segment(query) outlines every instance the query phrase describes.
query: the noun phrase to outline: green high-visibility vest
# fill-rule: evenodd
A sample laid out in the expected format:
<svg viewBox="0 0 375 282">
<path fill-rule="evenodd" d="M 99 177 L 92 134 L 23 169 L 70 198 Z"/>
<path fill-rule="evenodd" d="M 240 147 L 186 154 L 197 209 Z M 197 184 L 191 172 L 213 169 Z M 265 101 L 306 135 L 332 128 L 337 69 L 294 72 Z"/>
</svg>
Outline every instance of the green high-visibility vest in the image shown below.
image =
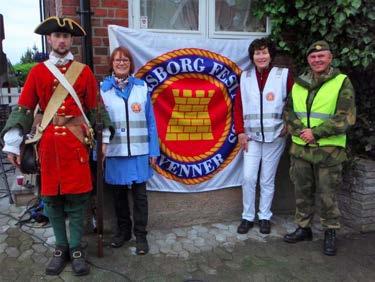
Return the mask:
<svg viewBox="0 0 375 282">
<path fill-rule="evenodd" d="M 338 96 L 340 90 L 344 80 L 347 76 L 343 74 L 339 74 L 334 78 L 324 83 L 316 94 L 313 101 L 310 112 L 308 113 L 306 104 L 308 96 L 308 89 L 296 83 L 294 84 L 292 89 L 293 109 L 297 116 L 306 127 L 311 128 L 318 126 L 325 122 L 328 119 L 335 114 Z M 316 144 L 309 144 L 309 146 L 333 146 L 346 147 L 346 134 L 342 134 L 340 135 L 335 135 L 318 139 Z M 306 145 L 306 142 L 297 136 L 292 136 L 292 141 L 299 145 Z"/>
</svg>

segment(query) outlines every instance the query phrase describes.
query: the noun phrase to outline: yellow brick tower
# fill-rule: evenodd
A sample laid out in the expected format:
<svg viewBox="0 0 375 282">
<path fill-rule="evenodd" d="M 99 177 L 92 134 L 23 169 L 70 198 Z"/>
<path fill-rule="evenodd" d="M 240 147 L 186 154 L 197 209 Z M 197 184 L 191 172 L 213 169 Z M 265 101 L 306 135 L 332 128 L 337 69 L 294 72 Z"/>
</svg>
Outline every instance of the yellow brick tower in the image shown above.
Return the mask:
<svg viewBox="0 0 375 282">
<path fill-rule="evenodd" d="M 212 140 L 213 138 L 211 126 L 211 122 L 208 111 L 208 105 L 216 90 L 208 90 L 208 93 L 203 90 L 195 90 L 194 94 L 192 90 L 186 89 L 182 89 L 182 95 L 180 95 L 180 89 L 174 89 L 172 90 L 175 101 L 175 105 L 168 126 L 166 136 L 166 141 L 175 141 L 204 140 Z"/>
</svg>

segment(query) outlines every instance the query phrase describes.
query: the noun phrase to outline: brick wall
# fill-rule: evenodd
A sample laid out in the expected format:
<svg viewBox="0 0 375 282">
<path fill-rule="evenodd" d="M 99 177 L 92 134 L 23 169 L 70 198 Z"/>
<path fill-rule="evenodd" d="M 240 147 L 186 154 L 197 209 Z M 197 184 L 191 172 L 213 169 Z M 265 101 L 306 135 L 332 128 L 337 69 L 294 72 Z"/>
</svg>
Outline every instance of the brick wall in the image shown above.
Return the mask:
<svg viewBox="0 0 375 282">
<path fill-rule="evenodd" d="M 375 231 L 375 161 L 363 159 L 354 159 L 346 169 L 343 180 L 343 184 L 339 192 L 339 204 L 343 223 L 356 230 L 362 232 L 371 232 Z"/>
<path fill-rule="evenodd" d="M 108 38 L 107 25 L 114 24 L 124 26 L 128 26 L 128 0 L 91 0 L 90 2 L 92 14 L 91 18 L 92 28 L 92 36 L 94 68 L 94 72 L 98 80 L 101 80 L 104 76 L 108 74 L 109 41 Z M 55 15 L 71 17 L 80 23 L 80 18 L 77 12 L 80 5 L 79 0 L 45 0 L 46 15 L 51 16 Z M 82 60 L 82 40 L 79 38 L 75 38 L 72 51 L 76 59 L 80 61 Z"/>
</svg>

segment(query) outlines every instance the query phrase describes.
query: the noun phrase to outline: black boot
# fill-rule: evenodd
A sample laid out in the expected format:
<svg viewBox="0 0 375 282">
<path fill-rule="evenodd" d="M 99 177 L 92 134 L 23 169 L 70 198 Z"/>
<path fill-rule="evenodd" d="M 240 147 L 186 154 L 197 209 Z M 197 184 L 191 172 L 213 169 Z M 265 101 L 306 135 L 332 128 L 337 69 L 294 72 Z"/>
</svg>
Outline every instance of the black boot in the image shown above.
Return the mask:
<svg viewBox="0 0 375 282">
<path fill-rule="evenodd" d="M 126 242 L 130 240 L 132 236 L 130 231 L 121 230 L 119 229 L 111 239 L 111 246 L 115 248 L 119 248 L 120 247 Z"/>
<path fill-rule="evenodd" d="M 246 220 L 247 219 L 242 219 L 240 224 L 237 229 L 237 233 L 241 234 L 245 234 L 248 233 L 249 229 L 253 227 L 254 223 L 254 222 Z"/>
<path fill-rule="evenodd" d="M 324 246 L 323 253 L 326 255 L 331 256 L 335 256 L 337 251 L 336 240 L 336 234 L 335 229 L 327 229 L 325 232 L 324 242 Z"/>
<path fill-rule="evenodd" d="M 47 275 L 56 275 L 60 274 L 66 265 L 69 260 L 69 248 L 67 247 L 60 246 L 56 246 L 56 248 L 54 252 L 53 251 L 53 256 L 48 265 L 46 268 L 46 271 L 45 271 Z"/>
<path fill-rule="evenodd" d="M 88 274 L 90 269 L 89 270 L 89 265 L 87 264 L 85 259 L 85 255 L 81 247 L 77 247 L 70 250 L 70 254 L 71 264 L 73 270 L 73 274 L 77 276 L 80 276 Z"/>
<path fill-rule="evenodd" d="M 284 237 L 284 241 L 288 243 L 296 243 L 302 241 L 311 241 L 313 237 L 312 234 L 311 228 L 306 228 L 298 227 L 294 232 L 287 234 Z"/>
<path fill-rule="evenodd" d="M 265 234 L 270 234 L 271 228 L 270 220 L 259 220 L 259 227 L 260 233 Z"/>
<path fill-rule="evenodd" d="M 148 253 L 149 251 L 149 246 L 146 237 L 142 238 L 136 238 L 136 254 L 139 255 L 144 255 Z"/>
</svg>

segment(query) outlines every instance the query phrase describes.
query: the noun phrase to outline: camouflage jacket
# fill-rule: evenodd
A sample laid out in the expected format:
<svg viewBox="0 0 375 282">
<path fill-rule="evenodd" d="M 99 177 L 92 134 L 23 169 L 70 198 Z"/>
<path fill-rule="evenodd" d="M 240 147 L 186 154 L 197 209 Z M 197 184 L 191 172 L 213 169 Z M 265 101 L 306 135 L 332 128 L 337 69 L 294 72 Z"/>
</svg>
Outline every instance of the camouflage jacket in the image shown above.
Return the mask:
<svg viewBox="0 0 375 282">
<path fill-rule="evenodd" d="M 339 92 L 335 114 L 330 118 L 320 125 L 311 129 L 316 140 L 317 139 L 324 137 L 346 133 L 349 126 L 354 125 L 356 116 L 355 99 L 355 92 L 349 78 L 346 77 Z M 302 146 L 292 143 L 290 150 L 290 154 L 295 157 L 304 159 L 315 164 L 319 163 L 328 166 L 335 165 L 347 160 L 345 148 L 331 146 L 317 147 Z M 322 75 L 315 80 L 310 70 L 298 77 L 295 82 L 308 90 L 307 108 L 311 108 L 315 95 L 323 84 L 327 81 L 333 78 L 341 72 L 337 69 L 331 68 L 328 74 Z M 299 136 L 301 132 L 305 127 L 296 115 L 293 109 L 293 104 L 292 95 L 290 95 L 285 110 L 285 117 L 289 134 Z"/>
</svg>

